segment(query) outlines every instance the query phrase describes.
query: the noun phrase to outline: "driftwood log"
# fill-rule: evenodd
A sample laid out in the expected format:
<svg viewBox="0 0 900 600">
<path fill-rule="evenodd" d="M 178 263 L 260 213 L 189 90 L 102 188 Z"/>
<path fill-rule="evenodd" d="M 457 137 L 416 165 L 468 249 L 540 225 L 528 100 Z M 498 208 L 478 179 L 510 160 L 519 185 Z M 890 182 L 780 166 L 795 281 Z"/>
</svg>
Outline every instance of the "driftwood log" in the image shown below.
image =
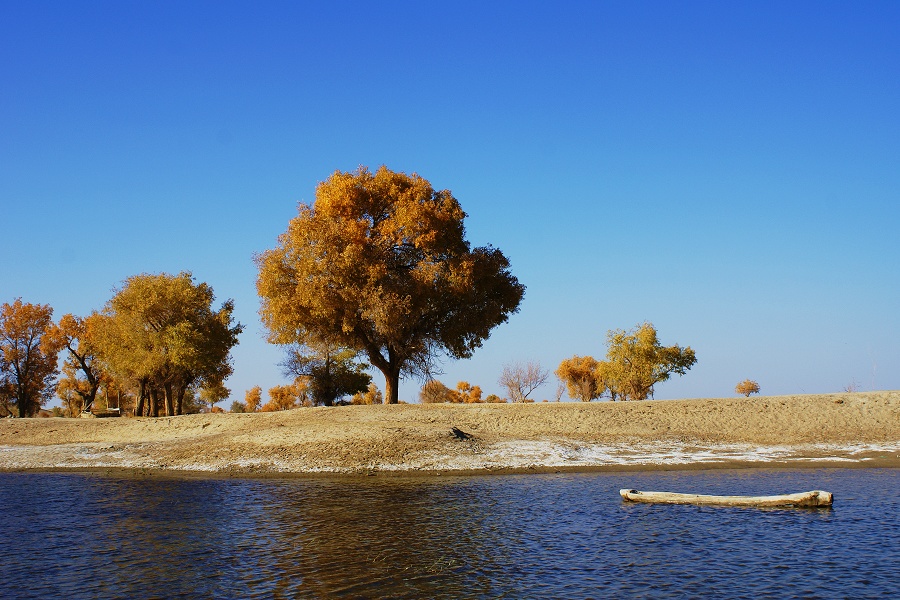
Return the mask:
<svg viewBox="0 0 900 600">
<path fill-rule="evenodd" d="M 832 505 L 833 495 L 829 492 L 818 490 L 792 494 L 765 496 L 722 496 L 666 492 L 640 491 L 632 489 L 621 489 L 620 494 L 625 501 L 633 502 L 722 506 L 775 507 L 828 507 Z"/>
</svg>

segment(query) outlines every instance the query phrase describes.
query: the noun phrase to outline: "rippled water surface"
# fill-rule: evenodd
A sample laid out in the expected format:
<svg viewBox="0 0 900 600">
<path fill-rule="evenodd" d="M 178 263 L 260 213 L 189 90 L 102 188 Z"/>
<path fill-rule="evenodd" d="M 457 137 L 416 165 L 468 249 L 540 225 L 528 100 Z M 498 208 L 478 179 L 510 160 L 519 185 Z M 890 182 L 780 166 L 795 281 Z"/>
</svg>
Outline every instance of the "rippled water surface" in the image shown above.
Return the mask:
<svg viewBox="0 0 900 600">
<path fill-rule="evenodd" d="M 531 598 L 686 597 L 895 597 L 900 586 L 900 486 L 897 470 L 782 470 L 577 474 L 436 478 L 285 479 L 119 478 L 80 474 L 0 474 L 0 553 L 4 566 L 0 586 L 0 597 L 7 598 L 426 598 Z M 620 487 L 721 494 L 767 494 L 823 489 L 835 493 L 835 508 L 775 510 L 623 504 L 617 492 Z"/>
</svg>

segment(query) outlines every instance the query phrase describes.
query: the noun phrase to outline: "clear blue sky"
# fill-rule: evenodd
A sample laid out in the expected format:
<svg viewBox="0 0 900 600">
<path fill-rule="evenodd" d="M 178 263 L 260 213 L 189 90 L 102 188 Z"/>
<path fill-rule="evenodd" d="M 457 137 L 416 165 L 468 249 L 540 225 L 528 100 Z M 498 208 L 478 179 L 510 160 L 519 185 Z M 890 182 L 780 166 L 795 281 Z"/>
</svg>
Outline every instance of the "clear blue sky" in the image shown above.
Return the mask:
<svg viewBox="0 0 900 600">
<path fill-rule="evenodd" d="M 188 270 L 214 287 L 219 299 L 233 298 L 245 331 L 234 353 L 233 399 L 251 387 L 281 384 L 279 349 L 266 345 L 258 318 L 253 253 L 272 247 L 296 210 L 333 171 L 378 166 L 419 174 L 454 193 L 468 214 L 467 232 L 473 245 L 492 244 L 504 251 L 527 292 L 520 312 L 499 328 L 471 360 L 445 363 L 444 384 L 464 379 L 500 394 L 497 379 L 505 362 L 537 360 L 550 370 L 572 354 L 603 356 L 605 331 L 653 321 L 663 343 L 693 346 L 699 362 L 687 375 L 657 386 L 656 398 L 731 396 L 738 380 L 755 378 L 766 394 L 838 392 L 855 380 L 861 389 L 900 389 L 900 2 L 798 2 L 31 2 L 0 0 L 0 200 L 4 259 L 0 264 L 0 301 L 50 303 L 58 316 L 100 309 L 123 279 L 137 273 Z M 420 384 L 406 380 L 400 399 L 414 400 Z M 552 379 L 535 397 L 552 398 Z"/>
</svg>

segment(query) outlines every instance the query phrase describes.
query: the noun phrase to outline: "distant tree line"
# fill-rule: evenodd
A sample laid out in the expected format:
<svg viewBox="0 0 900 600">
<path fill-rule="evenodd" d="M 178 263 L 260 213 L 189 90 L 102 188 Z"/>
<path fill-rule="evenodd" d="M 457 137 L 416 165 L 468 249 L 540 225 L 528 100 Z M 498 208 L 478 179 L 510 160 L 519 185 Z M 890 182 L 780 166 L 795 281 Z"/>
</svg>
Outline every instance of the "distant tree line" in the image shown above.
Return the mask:
<svg viewBox="0 0 900 600">
<path fill-rule="evenodd" d="M 271 388 L 264 404 L 259 386 L 247 391 L 243 402 L 234 402 L 231 410 L 249 412 L 341 404 L 397 403 L 400 376 L 416 375 L 426 381 L 419 398 L 423 402 L 527 402 L 550 375 L 535 362 L 506 364 L 498 382 L 506 391 L 507 399 L 483 395 L 479 387 L 462 381 L 453 390 L 434 380 L 435 366 L 442 357 L 467 358 L 489 337 L 491 331 L 518 311 L 526 289 L 511 272 L 509 261 L 500 250 L 489 246 L 472 248 L 465 236 L 465 213 L 449 190 L 437 190 L 420 175 L 395 172 L 383 166 L 372 172 L 364 166 L 353 172 L 337 171 L 317 186 L 314 204 L 302 204 L 275 246 L 255 256 L 261 317 L 270 342 L 283 346 L 287 354 L 282 367 L 293 383 Z M 143 416 L 178 415 L 220 402 L 231 394 L 223 383 L 232 372 L 230 353 L 244 327 L 234 321 L 232 300 L 215 307 L 213 289 L 187 272 L 177 274 L 143 274 L 127 278 L 102 309 L 83 316 L 66 314 L 55 324 L 50 306 L 24 303 L 19 299 L 0 307 L 0 413 L 32 416 L 56 392 L 72 415 L 102 402 L 132 407 L 134 414 Z M 697 360 L 691 347 L 662 346 L 652 324 L 644 323 L 629 331 L 609 331 L 606 360 L 575 356 L 559 364 L 557 401 L 565 389 L 571 397 L 587 402 L 606 396 L 613 400 L 641 400 L 652 396 L 655 385 L 690 369 Z M 386 379 L 383 396 L 366 370 L 379 369 Z M 59 352 L 65 352 L 61 367 L 56 366 Z"/>
</svg>

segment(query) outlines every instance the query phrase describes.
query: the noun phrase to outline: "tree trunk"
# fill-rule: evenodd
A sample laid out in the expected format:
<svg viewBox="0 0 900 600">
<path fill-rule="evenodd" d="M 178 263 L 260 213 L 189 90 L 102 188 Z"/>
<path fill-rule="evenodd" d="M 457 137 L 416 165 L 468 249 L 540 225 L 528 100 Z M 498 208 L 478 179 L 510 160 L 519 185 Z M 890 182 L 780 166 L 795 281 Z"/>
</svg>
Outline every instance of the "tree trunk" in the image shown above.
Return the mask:
<svg viewBox="0 0 900 600">
<path fill-rule="evenodd" d="M 399 404 L 399 370 L 393 371 L 384 371 L 385 379 L 385 383 L 384 404 Z"/>
<path fill-rule="evenodd" d="M 371 347 L 367 352 L 369 359 L 371 365 L 379 369 L 385 377 L 385 391 L 383 399 L 383 404 L 399 404 L 399 378 L 401 365 L 392 351 L 388 348 L 388 358 L 386 359 L 375 347 Z"/>
<path fill-rule="evenodd" d="M 155 385 L 150 388 L 150 417 L 159 417 L 159 394 L 157 389 Z"/>
<path fill-rule="evenodd" d="M 173 387 L 171 383 L 168 382 L 164 384 L 164 394 L 165 402 L 166 416 L 174 416 L 175 414 L 173 400 Z"/>
</svg>

